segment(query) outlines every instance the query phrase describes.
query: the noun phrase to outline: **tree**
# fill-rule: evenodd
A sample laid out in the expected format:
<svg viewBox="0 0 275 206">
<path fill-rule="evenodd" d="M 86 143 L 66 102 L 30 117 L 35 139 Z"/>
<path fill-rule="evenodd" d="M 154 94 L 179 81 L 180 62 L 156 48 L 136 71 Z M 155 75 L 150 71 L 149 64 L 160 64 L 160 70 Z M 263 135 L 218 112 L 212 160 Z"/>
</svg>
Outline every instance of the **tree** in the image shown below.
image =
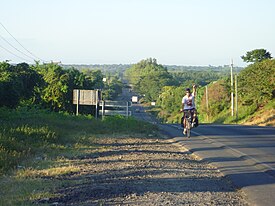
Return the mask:
<svg viewBox="0 0 275 206">
<path fill-rule="evenodd" d="M 69 73 L 60 66 L 56 64 L 52 63 L 50 64 L 45 64 L 41 65 L 37 64 L 33 68 L 42 76 L 43 80 L 42 84 L 40 86 L 39 84 L 38 92 L 38 96 L 36 99 L 36 103 L 42 104 L 44 106 L 54 111 L 64 110 L 66 109 L 66 105 L 70 104 L 70 100 L 66 98 L 69 91 L 69 86 L 70 78 Z"/>
<path fill-rule="evenodd" d="M 32 98 L 34 94 L 34 90 L 41 78 L 37 72 L 30 68 L 28 64 L 22 63 L 15 65 L 11 65 L 6 62 L 2 62 L 0 65 L 0 106 L 16 107 L 17 106 L 24 101 Z"/>
<path fill-rule="evenodd" d="M 103 90 L 102 91 L 102 99 L 105 100 L 115 100 L 122 92 L 123 84 L 120 80 L 118 75 L 111 76 L 113 75 L 110 74 L 105 74 L 106 76 L 106 80 L 108 81 L 105 81 Z"/>
<path fill-rule="evenodd" d="M 257 63 L 248 66 L 247 68 L 240 72 L 238 79 L 238 83 L 239 93 L 241 100 L 244 105 L 250 105 L 255 104 L 257 107 L 264 102 L 272 99 L 275 98 L 275 82 L 274 78 L 275 68 L 275 60 L 273 59 L 271 60 L 267 60 Z"/>
<path fill-rule="evenodd" d="M 268 52 L 264 49 L 254 49 L 256 50 L 249 51 L 246 53 L 247 54 L 240 57 L 242 58 L 244 62 L 251 62 L 253 63 L 260 62 L 266 59 L 270 59 L 272 58 L 270 53 Z"/>
<path fill-rule="evenodd" d="M 148 58 L 150 59 L 143 60 L 138 63 L 134 65 L 126 71 L 126 76 L 131 84 L 133 84 L 135 90 L 139 92 L 140 93 L 145 95 L 145 100 L 148 101 L 156 101 L 161 91 L 163 86 L 167 86 L 172 85 L 173 77 L 168 73 L 167 68 L 157 63 L 156 59 Z"/>
<path fill-rule="evenodd" d="M 226 79 L 222 79 L 212 83 L 208 85 L 208 99 L 207 99 L 205 91 L 204 93 L 201 97 L 200 102 L 198 102 L 199 106 L 199 111 L 201 115 L 202 118 L 205 119 L 207 114 L 211 121 L 217 117 L 221 113 L 224 111 L 229 111 L 230 105 L 230 85 L 229 80 L 230 78 Z M 208 108 L 207 105 L 207 100 L 208 102 Z"/>
<path fill-rule="evenodd" d="M 16 76 L 18 80 L 20 83 L 20 94 L 21 100 L 27 100 L 31 98 L 33 96 L 34 88 L 39 85 L 39 84 L 42 80 L 42 77 L 26 63 L 20 63 L 13 67 L 12 66 L 12 71 Z"/>
<path fill-rule="evenodd" d="M 18 90 L 19 87 L 18 86 L 17 80 L 10 70 L 11 65 L 10 65 L 6 62 L 2 62 L 4 63 L 0 63 L 0 106 L 15 107 L 16 107 L 19 102 L 20 98 L 20 93 Z"/>
<path fill-rule="evenodd" d="M 85 73 L 86 79 L 89 83 L 90 84 L 85 86 L 88 87 L 90 87 L 86 89 L 102 89 L 104 85 L 103 82 L 103 75 L 101 71 L 99 70 L 91 70 L 87 69 L 89 70 L 83 70 L 84 75 Z"/>
</svg>

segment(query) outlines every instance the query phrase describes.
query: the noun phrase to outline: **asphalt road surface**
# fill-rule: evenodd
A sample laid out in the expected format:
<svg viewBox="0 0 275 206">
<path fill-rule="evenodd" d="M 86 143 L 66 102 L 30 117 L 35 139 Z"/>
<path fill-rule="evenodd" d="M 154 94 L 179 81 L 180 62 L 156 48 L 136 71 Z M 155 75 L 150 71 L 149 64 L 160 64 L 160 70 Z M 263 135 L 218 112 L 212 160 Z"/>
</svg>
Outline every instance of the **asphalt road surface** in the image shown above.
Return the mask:
<svg viewBox="0 0 275 206">
<path fill-rule="evenodd" d="M 209 125 L 201 125 L 197 128 L 193 129 L 191 138 L 187 138 L 182 135 L 182 128 L 178 125 L 161 125 L 162 129 L 167 133 L 169 137 L 173 138 L 194 154 L 214 165 L 222 172 L 229 177 L 236 186 L 244 191 L 252 205 L 275 205 L 275 127 L 269 127 L 246 126 L 234 125 Z"/>
<path fill-rule="evenodd" d="M 191 138 L 186 138 L 182 133 L 182 127 L 178 124 L 159 124 L 154 117 L 148 115 L 140 104 L 132 104 L 132 115 L 141 120 L 147 121 L 159 125 L 162 130 L 168 137 L 181 144 L 191 152 L 200 158 L 207 161 L 217 167 L 222 172 L 231 179 L 235 186 L 242 190 L 246 193 L 248 199 L 252 205 L 256 205 L 271 206 L 275 205 L 275 127 L 241 126 L 243 125 L 221 125 L 203 124 L 191 131 Z M 123 94 L 124 100 L 129 101 L 132 94 L 127 91 L 129 90 L 124 90 Z"/>
</svg>

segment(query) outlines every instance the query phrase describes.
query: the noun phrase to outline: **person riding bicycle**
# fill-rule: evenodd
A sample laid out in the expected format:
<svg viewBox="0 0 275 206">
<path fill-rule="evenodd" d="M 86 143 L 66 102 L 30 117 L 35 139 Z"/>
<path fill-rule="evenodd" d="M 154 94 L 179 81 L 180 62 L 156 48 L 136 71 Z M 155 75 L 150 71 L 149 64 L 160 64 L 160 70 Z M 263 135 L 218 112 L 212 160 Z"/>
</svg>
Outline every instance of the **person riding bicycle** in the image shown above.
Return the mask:
<svg viewBox="0 0 275 206">
<path fill-rule="evenodd" d="M 185 129 L 186 123 L 186 112 L 184 111 L 190 110 L 191 112 L 192 118 L 192 122 L 195 122 L 196 110 L 195 103 L 196 89 L 196 85 L 193 85 L 193 90 L 192 95 L 189 88 L 186 88 L 186 94 L 182 99 L 182 107 L 181 111 L 185 112 L 184 113 L 183 118 L 183 128 L 184 126 L 183 134 L 186 134 L 186 127 Z"/>
</svg>

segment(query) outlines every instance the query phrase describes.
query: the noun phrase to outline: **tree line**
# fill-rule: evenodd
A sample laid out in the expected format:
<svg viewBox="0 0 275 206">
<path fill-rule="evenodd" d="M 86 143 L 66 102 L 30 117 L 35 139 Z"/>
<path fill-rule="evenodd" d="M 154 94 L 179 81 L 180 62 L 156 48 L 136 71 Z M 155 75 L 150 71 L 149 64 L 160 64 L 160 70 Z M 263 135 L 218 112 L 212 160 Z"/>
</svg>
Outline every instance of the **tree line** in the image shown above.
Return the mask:
<svg viewBox="0 0 275 206">
<path fill-rule="evenodd" d="M 16 65 L 12 65 L 5 61 L 0 63 L 0 106 L 4 106 L 12 108 L 15 108 L 19 106 L 27 106 L 34 105 L 43 108 L 49 109 L 52 111 L 65 111 L 72 112 L 74 111 L 74 107 L 72 103 L 72 95 L 73 89 L 101 89 L 103 92 L 103 99 L 110 99 L 114 98 L 121 93 L 122 87 L 122 83 L 116 75 L 109 78 L 107 83 L 103 82 L 103 78 L 104 76 L 102 72 L 98 70 L 90 70 L 88 69 L 80 71 L 72 67 L 65 69 L 59 65 L 54 63 L 46 64 L 40 64 L 37 62 L 33 65 L 29 65 L 25 63 L 21 63 Z"/>
</svg>

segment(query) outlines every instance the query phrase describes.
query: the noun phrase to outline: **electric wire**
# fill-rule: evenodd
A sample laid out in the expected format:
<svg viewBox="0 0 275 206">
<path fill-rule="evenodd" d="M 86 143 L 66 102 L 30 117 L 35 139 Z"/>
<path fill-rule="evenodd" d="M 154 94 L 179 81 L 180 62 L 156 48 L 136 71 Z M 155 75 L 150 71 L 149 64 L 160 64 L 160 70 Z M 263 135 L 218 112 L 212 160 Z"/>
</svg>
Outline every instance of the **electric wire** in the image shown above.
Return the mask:
<svg viewBox="0 0 275 206">
<path fill-rule="evenodd" d="M 17 55 L 12 52 L 4 47 L 0 45 L 0 47 L 6 51 L 7 52 L 13 55 L 22 60 L 29 62 L 30 61 Z"/>
<path fill-rule="evenodd" d="M 36 59 L 32 59 L 34 58 L 24 53 L 15 47 L 8 41 L 3 37 L 0 35 L 0 36 L 6 43 L 19 52 L 25 56 L 33 60 L 34 60 Z"/>
<path fill-rule="evenodd" d="M 33 59 L 38 59 L 44 62 L 46 62 L 46 61 L 38 57 L 31 52 L 22 45 L 12 34 L 8 31 L 4 25 L 0 22 L 1 25 L 5 30 L 18 44 L 31 55 L 36 58 L 31 58 Z"/>
</svg>

